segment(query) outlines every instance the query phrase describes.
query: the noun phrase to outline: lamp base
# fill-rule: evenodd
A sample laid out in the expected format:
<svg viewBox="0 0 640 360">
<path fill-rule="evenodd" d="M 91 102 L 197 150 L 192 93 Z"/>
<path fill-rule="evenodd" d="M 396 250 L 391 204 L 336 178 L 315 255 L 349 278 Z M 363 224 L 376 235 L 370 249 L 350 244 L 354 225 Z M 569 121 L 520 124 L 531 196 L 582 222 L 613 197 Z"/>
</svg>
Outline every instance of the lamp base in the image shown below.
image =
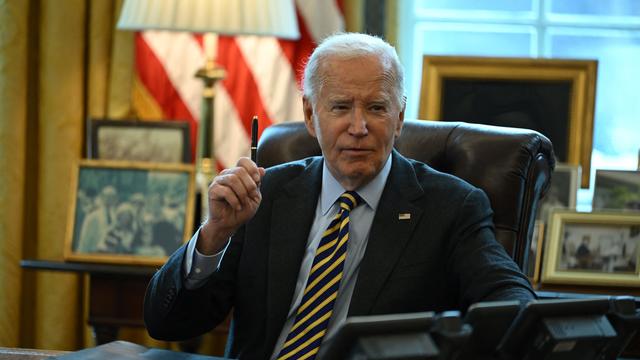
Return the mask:
<svg viewBox="0 0 640 360">
<path fill-rule="evenodd" d="M 226 75 L 226 71 L 211 58 L 207 58 L 205 66 L 197 71 L 195 76 L 201 79 L 204 83 L 203 94 L 202 111 L 199 128 L 199 137 L 196 164 L 197 165 L 196 178 L 196 196 L 195 223 L 200 223 L 206 220 L 208 213 L 208 189 L 209 185 L 217 173 L 217 169 L 213 142 L 214 136 L 214 110 L 215 86 L 216 82 L 223 79 Z"/>
<path fill-rule="evenodd" d="M 201 223 L 207 219 L 208 213 L 208 189 L 213 179 L 217 174 L 216 168 L 213 164 L 212 158 L 201 158 L 197 166 L 195 177 L 196 195 L 195 204 L 196 207 L 194 217 L 195 220 L 194 225 L 196 225 L 195 229 L 197 229 Z"/>
</svg>

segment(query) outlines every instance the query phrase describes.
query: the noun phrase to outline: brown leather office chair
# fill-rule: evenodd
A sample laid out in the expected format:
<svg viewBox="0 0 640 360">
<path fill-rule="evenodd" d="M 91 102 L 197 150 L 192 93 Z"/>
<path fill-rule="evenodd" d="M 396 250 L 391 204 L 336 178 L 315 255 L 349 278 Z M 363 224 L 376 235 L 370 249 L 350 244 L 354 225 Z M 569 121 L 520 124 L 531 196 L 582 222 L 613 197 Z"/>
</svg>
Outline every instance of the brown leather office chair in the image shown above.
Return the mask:
<svg viewBox="0 0 640 360">
<path fill-rule="evenodd" d="M 526 269 L 531 238 L 538 204 L 547 189 L 555 163 L 551 141 L 537 131 L 458 122 L 445 122 L 414 120 L 405 120 L 404 127 L 395 147 L 403 155 L 426 163 L 438 170 L 455 175 L 484 190 L 492 203 L 497 239 L 522 269 Z M 309 135 L 302 121 L 276 124 L 264 130 L 258 146 L 258 163 L 265 167 L 321 154 L 317 141 Z"/>
</svg>

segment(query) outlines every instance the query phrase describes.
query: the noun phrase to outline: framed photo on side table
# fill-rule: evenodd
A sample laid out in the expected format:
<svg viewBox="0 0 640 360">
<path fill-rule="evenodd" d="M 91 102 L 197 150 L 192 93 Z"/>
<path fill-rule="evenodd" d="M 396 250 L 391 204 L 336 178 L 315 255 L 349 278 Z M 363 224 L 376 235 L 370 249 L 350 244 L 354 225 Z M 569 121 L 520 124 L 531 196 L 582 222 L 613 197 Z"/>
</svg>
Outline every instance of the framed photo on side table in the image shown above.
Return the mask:
<svg viewBox="0 0 640 360">
<path fill-rule="evenodd" d="M 542 200 L 537 215 L 537 219 L 542 221 L 547 222 L 550 215 L 554 209 L 575 209 L 577 193 L 579 182 L 580 170 L 579 166 L 562 163 L 556 165 L 551 177 L 551 181 L 550 186 L 545 196 Z"/>
<path fill-rule="evenodd" d="M 602 170 L 596 170 L 595 188 L 592 206 L 594 210 L 640 210 L 640 171 L 632 171 Z"/>
<path fill-rule="evenodd" d="M 87 129 L 87 157 L 93 159 L 128 161 L 136 161 L 162 163 L 189 163 L 191 159 L 191 150 L 188 123 L 183 121 L 149 121 L 125 120 L 89 119 Z"/>
<path fill-rule="evenodd" d="M 640 214 L 626 213 L 581 213 L 573 211 L 554 211 L 552 215 L 545 248 L 543 269 L 541 282 L 566 285 L 587 285 L 617 287 L 640 287 Z"/>
<path fill-rule="evenodd" d="M 460 121 L 510 127 L 526 128 L 538 131 L 548 137 L 554 145 L 554 151 L 560 162 L 582 166 L 581 188 L 589 187 L 597 66 L 597 60 L 579 60 L 524 58 L 508 58 L 424 55 L 419 114 L 420 119 L 447 121 Z"/>
<path fill-rule="evenodd" d="M 79 163 L 73 177 L 72 184 L 73 189 L 64 255 L 67 260 L 78 261 L 151 265 L 160 265 L 191 236 L 194 186 L 194 174 L 193 165 L 85 160 Z"/>
</svg>

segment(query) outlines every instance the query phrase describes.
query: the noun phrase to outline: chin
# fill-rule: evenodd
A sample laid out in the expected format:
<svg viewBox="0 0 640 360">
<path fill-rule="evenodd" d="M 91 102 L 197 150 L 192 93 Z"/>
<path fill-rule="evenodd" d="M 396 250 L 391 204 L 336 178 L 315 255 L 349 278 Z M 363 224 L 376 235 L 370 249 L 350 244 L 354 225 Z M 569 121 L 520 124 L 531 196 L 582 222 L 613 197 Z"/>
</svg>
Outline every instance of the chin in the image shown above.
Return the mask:
<svg viewBox="0 0 640 360">
<path fill-rule="evenodd" d="M 342 172 L 349 181 L 354 184 L 358 184 L 359 187 L 374 178 L 376 173 L 374 168 L 368 167 L 366 168 L 354 169 L 352 168 Z"/>
</svg>

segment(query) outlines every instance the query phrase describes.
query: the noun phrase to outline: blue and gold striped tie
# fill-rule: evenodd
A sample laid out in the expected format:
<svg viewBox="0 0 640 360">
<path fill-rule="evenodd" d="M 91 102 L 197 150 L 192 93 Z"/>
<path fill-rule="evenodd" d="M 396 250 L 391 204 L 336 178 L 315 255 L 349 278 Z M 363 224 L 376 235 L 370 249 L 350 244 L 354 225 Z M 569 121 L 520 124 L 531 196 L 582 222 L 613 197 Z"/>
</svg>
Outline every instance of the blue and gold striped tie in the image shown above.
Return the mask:
<svg viewBox="0 0 640 360">
<path fill-rule="evenodd" d="M 347 243 L 349 238 L 349 213 L 363 201 L 356 192 L 348 191 L 340 196 L 339 201 L 340 211 L 332 220 L 319 243 L 307 281 L 302 300 L 299 307 L 292 327 L 278 356 L 278 360 L 293 359 L 314 359 L 318 351 L 331 317 L 343 274 L 343 269 L 346 256 Z"/>
</svg>

